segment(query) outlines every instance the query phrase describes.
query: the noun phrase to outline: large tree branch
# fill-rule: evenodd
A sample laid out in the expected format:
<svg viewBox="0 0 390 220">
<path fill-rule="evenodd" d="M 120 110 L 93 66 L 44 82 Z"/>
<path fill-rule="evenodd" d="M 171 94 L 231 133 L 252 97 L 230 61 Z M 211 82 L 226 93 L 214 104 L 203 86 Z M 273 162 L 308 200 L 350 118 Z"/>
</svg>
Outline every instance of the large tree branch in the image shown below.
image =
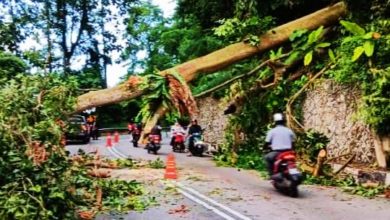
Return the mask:
<svg viewBox="0 0 390 220">
<path fill-rule="evenodd" d="M 312 30 L 320 26 L 328 26 L 335 22 L 342 16 L 346 14 L 346 6 L 342 1 L 332 6 L 325 8 L 301 18 L 275 28 L 260 36 L 261 42 L 257 47 L 241 42 L 226 47 L 199 58 L 194 59 L 159 73 L 164 75 L 172 71 L 176 71 L 180 73 L 186 81 L 190 81 L 194 79 L 198 73 L 209 73 L 223 68 L 236 62 L 268 50 L 281 44 L 286 41 L 292 32 L 297 29 L 305 29 Z M 123 84 L 114 88 L 91 92 L 78 97 L 76 111 L 82 111 L 90 107 L 110 104 L 119 102 L 142 95 L 143 91 L 139 90 L 137 85 L 128 86 Z"/>
</svg>

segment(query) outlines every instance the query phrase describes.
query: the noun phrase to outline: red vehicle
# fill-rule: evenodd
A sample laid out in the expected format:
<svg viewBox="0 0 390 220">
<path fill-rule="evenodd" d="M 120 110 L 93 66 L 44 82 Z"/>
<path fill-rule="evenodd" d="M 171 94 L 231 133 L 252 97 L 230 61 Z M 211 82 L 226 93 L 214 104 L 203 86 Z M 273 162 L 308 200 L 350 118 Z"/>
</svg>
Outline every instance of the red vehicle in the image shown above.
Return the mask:
<svg viewBox="0 0 390 220">
<path fill-rule="evenodd" d="M 274 164 L 274 168 L 272 177 L 274 187 L 281 192 L 287 194 L 292 197 L 298 197 L 298 186 L 302 181 L 302 176 L 301 172 L 297 169 L 295 152 L 291 150 L 286 151 L 282 151 L 276 158 Z"/>
<path fill-rule="evenodd" d="M 154 154 L 157 154 L 157 152 L 161 147 L 161 139 L 160 135 L 158 135 L 150 134 L 148 137 L 148 142 L 146 146 L 148 153 L 154 152 Z"/>
<path fill-rule="evenodd" d="M 175 152 L 184 152 L 185 148 L 184 141 L 185 143 L 185 134 L 182 132 L 178 132 L 174 134 L 173 139 L 172 150 Z"/>
<path fill-rule="evenodd" d="M 129 124 L 128 126 L 129 134 L 130 132 L 132 134 L 132 138 L 131 142 L 132 142 L 134 147 L 138 147 L 138 142 L 140 138 L 141 132 L 141 126 L 138 125 L 134 123 L 135 124 Z"/>
</svg>

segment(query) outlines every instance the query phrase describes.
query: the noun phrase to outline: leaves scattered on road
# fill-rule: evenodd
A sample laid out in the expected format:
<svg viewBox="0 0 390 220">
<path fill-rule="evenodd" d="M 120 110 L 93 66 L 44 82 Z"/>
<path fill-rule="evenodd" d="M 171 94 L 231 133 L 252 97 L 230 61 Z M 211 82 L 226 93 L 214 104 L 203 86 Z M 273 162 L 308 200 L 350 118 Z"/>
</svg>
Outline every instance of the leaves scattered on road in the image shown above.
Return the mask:
<svg viewBox="0 0 390 220">
<path fill-rule="evenodd" d="M 190 210 L 187 206 L 182 204 L 182 205 L 179 206 L 179 207 L 171 209 L 167 212 L 170 214 L 180 214 L 182 215 L 188 213 Z"/>
</svg>

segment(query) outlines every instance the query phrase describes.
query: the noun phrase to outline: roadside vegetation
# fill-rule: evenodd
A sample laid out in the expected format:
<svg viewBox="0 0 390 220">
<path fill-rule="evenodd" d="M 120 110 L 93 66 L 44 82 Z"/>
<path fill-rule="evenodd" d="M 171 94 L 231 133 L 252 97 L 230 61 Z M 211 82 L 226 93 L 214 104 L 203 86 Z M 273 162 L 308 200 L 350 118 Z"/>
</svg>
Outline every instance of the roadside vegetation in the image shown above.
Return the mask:
<svg viewBox="0 0 390 220">
<path fill-rule="evenodd" d="M 110 107 L 100 108 L 97 113 L 102 123 L 115 124 L 136 116 L 148 125 L 155 123 L 155 114 L 167 115 L 166 120 L 172 122 L 179 117 L 186 117 L 197 112 L 193 94 L 210 95 L 229 104 L 230 116 L 225 142 L 216 158 L 218 163 L 245 168 L 264 170 L 262 157 L 265 133 L 271 125 L 271 115 L 275 112 L 282 111 L 287 113 L 289 124 L 298 134 L 297 151 L 303 163 L 312 168 L 317 162 L 317 154 L 326 148 L 327 138 L 314 131 L 303 131 L 302 126 L 302 102 L 306 88 L 312 85 L 315 79 L 333 80 L 338 83 L 357 86 L 361 93 L 361 102 L 356 117 L 368 125 L 379 135 L 388 135 L 390 131 L 390 22 L 389 17 L 390 5 L 388 0 L 360 1 L 348 0 L 348 15 L 331 27 L 319 27 L 311 31 L 303 29 L 296 30 L 283 45 L 268 52 L 254 56 L 208 75 L 200 75 L 189 85 L 178 72 L 172 71 L 163 76 L 158 73 L 236 42 L 245 42 L 249 45 L 257 46 L 263 43 L 258 36 L 270 29 L 329 5 L 335 1 L 281 0 L 271 1 L 237 0 L 227 1 L 191 0 L 179 1 L 174 17 L 169 19 L 164 18 L 160 9 L 146 1 L 119 0 L 115 1 L 103 1 L 105 5 L 112 5 L 118 9 L 118 13 L 112 13 L 97 0 L 61 1 L 39 0 L 23 0 L 16 2 L 5 1 L 0 3 L 1 10 L 5 16 L 0 16 L 0 117 L 0 219 L 91 219 L 97 212 L 107 210 L 142 210 L 150 204 L 144 193 L 142 185 L 135 181 L 122 181 L 103 178 L 108 176 L 98 166 L 105 165 L 121 167 L 133 167 L 132 161 L 102 161 L 97 154 L 92 164 L 82 164 L 83 158 L 70 158 L 65 149 L 63 135 L 67 129 L 67 117 L 74 112 L 77 98 L 86 92 L 106 88 L 107 66 L 117 61 L 110 57 L 111 52 L 121 52 L 120 61 L 129 63 L 127 87 L 135 86 L 147 95 Z M 331 185 L 347 185 L 353 193 L 370 196 L 385 191 L 381 185 L 363 189 L 349 178 L 340 182 L 327 175 L 325 164 L 317 177 L 307 176 L 307 182 Z M 127 45 L 120 45 L 121 39 L 103 25 L 107 21 L 126 26 L 122 34 Z M 22 50 L 21 44 L 32 37 L 43 47 Z M 159 160 L 150 162 L 150 167 L 163 168 L 163 163 Z M 143 51 L 147 58 L 140 61 L 136 54 Z M 81 56 L 86 62 L 79 62 Z"/>
</svg>

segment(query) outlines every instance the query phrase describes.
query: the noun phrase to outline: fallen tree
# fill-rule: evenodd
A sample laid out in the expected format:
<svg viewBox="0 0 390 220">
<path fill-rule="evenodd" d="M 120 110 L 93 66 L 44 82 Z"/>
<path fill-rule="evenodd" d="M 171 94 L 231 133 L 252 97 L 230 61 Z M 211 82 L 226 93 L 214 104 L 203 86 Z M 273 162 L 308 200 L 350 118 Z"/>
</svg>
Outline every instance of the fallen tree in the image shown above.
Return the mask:
<svg viewBox="0 0 390 220">
<path fill-rule="evenodd" d="M 158 74 L 165 75 L 175 71 L 183 77 L 185 81 L 189 82 L 195 78 L 198 73 L 212 73 L 236 62 L 242 60 L 280 45 L 285 42 L 293 31 L 297 29 L 305 29 L 312 30 L 321 26 L 328 26 L 336 22 L 341 16 L 345 15 L 347 11 L 346 6 L 343 2 L 340 2 L 293 21 L 277 27 L 268 31 L 260 37 L 260 44 L 255 46 L 242 42 L 230 45 L 207 55 L 189 61 L 166 70 L 162 71 Z M 92 107 L 107 105 L 135 98 L 145 93 L 147 89 L 139 88 L 144 79 L 139 77 L 135 81 L 122 84 L 112 88 L 96 91 L 89 92 L 78 97 L 75 109 L 78 112 L 85 110 Z"/>
</svg>

